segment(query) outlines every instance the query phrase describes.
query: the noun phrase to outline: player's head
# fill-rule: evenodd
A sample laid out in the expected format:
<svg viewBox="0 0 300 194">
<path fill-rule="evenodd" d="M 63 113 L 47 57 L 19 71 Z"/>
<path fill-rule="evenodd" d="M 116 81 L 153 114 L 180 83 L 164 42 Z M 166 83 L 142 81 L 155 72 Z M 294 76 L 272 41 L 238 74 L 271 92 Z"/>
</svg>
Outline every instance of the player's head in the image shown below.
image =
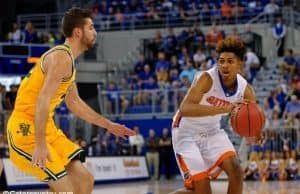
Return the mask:
<svg viewBox="0 0 300 194">
<path fill-rule="evenodd" d="M 229 39 L 224 39 L 223 41 L 219 42 L 216 48 L 216 52 L 218 53 L 218 65 L 220 73 L 223 79 L 224 80 L 228 81 L 232 80 L 233 82 L 236 78 L 236 75 L 239 71 L 241 67 L 243 64 L 244 57 L 246 53 L 246 48 L 241 40 L 228 38 Z"/>
<path fill-rule="evenodd" d="M 76 8 L 72 8 L 65 12 L 64 16 L 62 20 L 62 31 L 65 37 L 79 40 L 82 45 L 85 49 L 88 49 L 92 47 L 96 41 L 96 33 L 92 19 L 92 13 L 90 10 L 74 7 Z"/>
</svg>

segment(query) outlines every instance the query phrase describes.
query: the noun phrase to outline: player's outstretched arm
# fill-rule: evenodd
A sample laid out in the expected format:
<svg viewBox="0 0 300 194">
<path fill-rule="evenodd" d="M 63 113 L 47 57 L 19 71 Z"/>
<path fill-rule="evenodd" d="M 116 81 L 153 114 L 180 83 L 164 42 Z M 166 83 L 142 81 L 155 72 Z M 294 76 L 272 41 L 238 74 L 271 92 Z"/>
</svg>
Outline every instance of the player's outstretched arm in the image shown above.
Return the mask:
<svg viewBox="0 0 300 194">
<path fill-rule="evenodd" d="M 117 123 L 112 122 L 104 117 L 97 113 L 84 102 L 80 97 L 78 93 L 77 87 L 75 83 L 73 83 L 68 92 L 65 98 L 65 101 L 70 111 L 80 118 L 86 121 L 96 125 L 107 129 L 113 134 L 120 137 L 130 136 L 135 135 L 135 132 L 128 128 L 123 125 L 121 125 Z"/>
<path fill-rule="evenodd" d="M 225 107 L 216 107 L 204 105 L 200 105 L 199 103 L 201 100 L 204 94 L 209 91 L 212 85 L 212 80 L 210 76 L 206 73 L 203 73 L 201 76 L 194 80 L 194 81 L 191 87 L 188 91 L 186 95 L 181 104 L 179 109 L 182 115 L 183 116 L 192 117 L 211 116 L 224 113 L 228 113 L 232 110 L 234 106 L 231 104 Z"/>
</svg>

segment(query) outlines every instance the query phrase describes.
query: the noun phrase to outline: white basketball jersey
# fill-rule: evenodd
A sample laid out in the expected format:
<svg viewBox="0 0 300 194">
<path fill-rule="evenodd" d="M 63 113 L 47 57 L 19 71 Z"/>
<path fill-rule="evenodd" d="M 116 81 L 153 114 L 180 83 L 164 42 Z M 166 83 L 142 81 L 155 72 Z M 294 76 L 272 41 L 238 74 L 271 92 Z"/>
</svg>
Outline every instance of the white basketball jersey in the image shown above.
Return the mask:
<svg viewBox="0 0 300 194">
<path fill-rule="evenodd" d="M 209 91 L 203 95 L 202 100 L 201 98 L 200 104 L 204 105 L 220 107 L 225 106 L 229 104 L 243 99 L 245 90 L 247 85 L 247 82 L 241 75 L 237 74 L 237 87 L 234 93 L 228 93 L 225 88 L 221 79 L 221 76 L 218 71 L 218 67 L 214 67 L 206 71 L 212 79 L 212 85 Z M 179 110 L 175 116 L 174 115 L 173 122 L 173 127 L 185 128 L 190 129 L 194 129 L 205 132 L 213 130 L 220 129 L 220 121 L 223 114 L 214 115 L 216 116 L 194 117 L 181 117 Z M 203 74 L 201 73 L 195 78 L 197 79 Z"/>
</svg>

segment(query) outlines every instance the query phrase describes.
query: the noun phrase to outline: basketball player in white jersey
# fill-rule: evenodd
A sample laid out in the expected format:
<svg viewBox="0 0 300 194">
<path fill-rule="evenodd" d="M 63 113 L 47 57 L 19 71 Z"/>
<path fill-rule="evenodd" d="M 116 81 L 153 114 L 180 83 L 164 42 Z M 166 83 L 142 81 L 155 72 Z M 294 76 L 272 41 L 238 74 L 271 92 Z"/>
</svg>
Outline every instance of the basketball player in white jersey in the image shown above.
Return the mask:
<svg viewBox="0 0 300 194">
<path fill-rule="evenodd" d="M 228 176 L 229 185 L 227 194 L 242 194 L 243 186 L 243 171 L 239 163 L 236 152 L 226 133 L 220 127 L 220 120 L 222 115 L 230 113 L 238 103 L 244 100 L 256 101 L 254 90 L 238 72 L 243 64 L 243 59 L 246 52 L 246 48 L 240 40 L 226 39 L 217 44 L 216 52 L 219 54 L 218 65 L 202 73 L 196 77 L 192 85 L 181 104 L 179 109 L 173 120 L 172 139 L 174 149 L 179 167 L 184 180 L 186 189 L 175 191 L 174 194 L 211 194 L 210 178 L 216 178 L 223 169 Z M 260 138 L 256 137 L 251 139 L 251 143 L 259 142 Z"/>
</svg>

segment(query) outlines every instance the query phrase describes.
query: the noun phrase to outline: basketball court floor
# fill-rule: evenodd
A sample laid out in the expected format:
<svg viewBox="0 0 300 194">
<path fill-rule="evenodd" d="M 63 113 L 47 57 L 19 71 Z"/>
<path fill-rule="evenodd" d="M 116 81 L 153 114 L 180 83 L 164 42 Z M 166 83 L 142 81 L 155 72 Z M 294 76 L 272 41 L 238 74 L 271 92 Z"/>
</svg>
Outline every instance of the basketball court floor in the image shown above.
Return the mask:
<svg viewBox="0 0 300 194">
<path fill-rule="evenodd" d="M 126 183 L 112 184 L 96 185 L 94 189 L 93 194 L 167 194 L 177 189 L 183 188 L 183 184 L 181 180 L 173 180 L 169 181 L 164 180 L 160 181 L 142 181 Z M 254 181 L 248 181 L 244 183 L 244 190 L 243 194 L 300 194 L 300 181 L 281 181 L 283 182 L 275 181 L 266 182 Z M 226 194 L 227 188 L 227 181 L 216 180 L 218 181 L 212 181 L 212 186 L 213 194 Z"/>
<path fill-rule="evenodd" d="M 111 184 L 103 184 L 95 185 L 94 189 L 92 194 L 167 194 L 176 190 L 183 188 L 183 184 L 181 180 L 172 180 L 168 181 L 166 180 L 156 181 L 152 181 L 140 181 L 123 183 Z M 267 182 L 253 181 L 244 182 L 244 189 L 243 194 L 300 194 L 300 181 L 271 181 Z M 226 194 L 227 188 L 227 181 L 221 180 L 212 181 L 212 188 L 213 194 Z M 26 190 L 22 190 L 22 192 L 35 192 L 40 191 L 44 192 L 49 191 L 46 189 L 30 189 Z M 198 194 L 204 194 L 203 192 Z"/>
</svg>

